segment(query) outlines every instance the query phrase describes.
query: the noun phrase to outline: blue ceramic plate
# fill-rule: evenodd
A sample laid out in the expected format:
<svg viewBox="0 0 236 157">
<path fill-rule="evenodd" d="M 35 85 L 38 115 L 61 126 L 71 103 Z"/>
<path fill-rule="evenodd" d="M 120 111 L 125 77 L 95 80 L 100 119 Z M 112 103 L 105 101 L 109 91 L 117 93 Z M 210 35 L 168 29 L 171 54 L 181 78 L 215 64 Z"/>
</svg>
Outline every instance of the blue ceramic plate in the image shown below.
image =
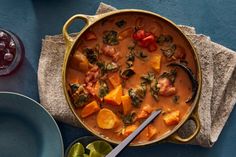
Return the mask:
<svg viewBox="0 0 236 157">
<path fill-rule="evenodd" d="M 40 104 L 33 100 L 29 98 L 19 94 L 6 92 L 0 92 L 0 156 L 3 157 L 63 157 L 63 143 L 61 135 L 58 127 L 55 121 L 50 115 Z"/>
</svg>

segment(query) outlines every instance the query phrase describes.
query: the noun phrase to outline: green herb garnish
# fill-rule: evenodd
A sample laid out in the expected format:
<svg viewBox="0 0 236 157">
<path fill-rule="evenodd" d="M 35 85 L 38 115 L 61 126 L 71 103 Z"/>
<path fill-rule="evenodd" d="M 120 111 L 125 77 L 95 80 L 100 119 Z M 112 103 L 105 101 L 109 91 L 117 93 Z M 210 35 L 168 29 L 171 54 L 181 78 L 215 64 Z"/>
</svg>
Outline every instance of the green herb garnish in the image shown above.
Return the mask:
<svg viewBox="0 0 236 157">
<path fill-rule="evenodd" d="M 169 81 L 173 84 L 174 84 L 177 74 L 177 73 L 176 69 L 173 69 L 169 72 L 164 72 L 161 76 L 160 74 L 160 78 L 165 78 L 169 79 Z"/>
<path fill-rule="evenodd" d="M 173 40 L 172 36 L 168 35 L 165 35 L 161 34 L 157 39 L 157 41 L 156 41 L 159 45 L 163 45 L 165 43 L 172 43 L 173 41 Z"/>
<path fill-rule="evenodd" d="M 83 51 L 88 60 L 91 64 L 95 64 L 98 60 L 98 56 L 99 52 L 95 49 L 94 50 L 89 48 L 85 48 L 84 51 Z"/>
<path fill-rule="evenodd" d="M 71 96 L 72 94 L 73 103 L 75 106 L 76 107 L 82 107 L 88 102 L 90 97 L 89 96 L 89 95 L 82 85 L 78 84 L 70 84 L 70 87 L 72 92 Z"/>
<path fill-rule="evenodd" d="M 103 37 L 103 43 L 110 45 L 118 45 L 119 44 L 118 37 L 118 33 L 116 31 L 112 30 L 110 31 L 105 32 L 105 33 Z"/>
<path fill-rule="evenodd" d="M 129 78 L 135 74 L 134 70 L 130 69 L 128 69 L 124 70 L 121 74 L 121 77 L 124 79 L 128 79 Z"/>
<path fill-rule="evenodd" d="M 161 48 L 161 50 L 163 54 L 164 55 L 168 58 L 172 57 L 174 54 L 176 49 L 176 45 L 175 44 L 171 44 L 170 47 L 166 48 Z"/>
<path fill-rule="evenodd" d="M 127 54 L 127 59 L 126 63 L 128 68 L 132 67 L 134 63 L 135 59 L 135 51 L 136 43 L 132 44 L 134 45 L 128 46 L 129 51 L 130 49 L 128 56 Z"/>
<path fill-rule="evenodd" d="M 119 67 L 116 63 L 112 62 L 110 64 L 109 62 L 106 66 L 106 71 L 110 72 L 114 72 L 118 70 L 119 68 Z"/>
<path fill-rule="evenodd" d="M 106 66 L 105 62 L 98 61 L 96 64 L 100 69 L 101 73 L 101 75 L 104 75 L 106 72 Z"/>
<path fill-rule="evenodd" d="M 108 94 L 109 93 L 109 89 L 107 85 L 104 81 L 100 81 L 99 84 L 100 82 L 99 94 L 97 95 L 101 98 L 102 98 Z"/>
<path fill-rule="evenodd" d="M 76 83 L 75 84 L 71 84 L 69 85 L 71 89 L 72 93 L 76 92 L 77 90 L 81 85 Z"/>
<path fill-rule="evenodd" d="M 117 27 L 121 28 L 125 26 L 126 25 L 126 21 L 122 19 L 123 20 L 120 20 L 115 23 L 117 26 Z"/>
<path fill-rule="evenodd" d="M 158 83 L 157 78 L 156 80 L 154 73 L 152 72 L 147 73 L 149 74 L 143 75 L 141 76 L 142 82 L 142 84 L 148 85 L 149 83 L 150 87 L 150 92 L 153 98 L 157 101 L 158 101 L 159 88 L 157 87 Z"/>
<path fill-rule="evenodd" d="M 135 112 L 125 115 L 121 115 L 122 120 L 125 125 L 129 125 L 133 124 L 134 117 L 136 116 L 136 113 Z"/>
<path fill-rule="evenodd" d="M 135 59 L 135 56 L 133 52 L 132 51 L 128 54 L 126 63 L 128 68 L 132 67 Z"/>
<path fill-rule="evenodd" d="M 128 92 L 132 102 L 132 105 L 135 107 L 139 107 L 141 103 L 142 103 L 144 98 L 146 94 L 146 85 L 143 85 L 143 84 L 137 88 L 132 88 L 128 90 Z"/>
<path fill-rule="evenodd" d="M 88 103 L 89 97 L 88 93 L 82 93 L 78 94 L 76 93 L 73 97 L 74 101 L 73 101 L 75 106 L 78 107 L 82 107 L 86 104 Z"/>
<path fill-rule="evenodd" d="M 101 71 L 101 75 L 103 75 L 109 72 L 114 72 L 118 71 L 119 67 L 116 63 L 112 62 L 111 63 L 107 63 L 99 61 L 98 63 L 97 61 L 97 66 L 99 67 Z"/>
<path fill-rule="evenodd" d="M 159 96 L 159 92 L 160 88 L 156 85 L 158 85 L 158 81 L 155 79 L 154 79 L 150 86 L 150 92 L 153 98 L 157 101 L 158 101 Z"/>
<path fill-rule="evenodd" d="M 141 83 L 147 84 L 151 84 L 151 83 L 155 78 L 155 76 L 153 72 L 149 72 L 148 74 L 140 76 L 142 77 L 140 78 L 144 81 Z"/>
</svg>

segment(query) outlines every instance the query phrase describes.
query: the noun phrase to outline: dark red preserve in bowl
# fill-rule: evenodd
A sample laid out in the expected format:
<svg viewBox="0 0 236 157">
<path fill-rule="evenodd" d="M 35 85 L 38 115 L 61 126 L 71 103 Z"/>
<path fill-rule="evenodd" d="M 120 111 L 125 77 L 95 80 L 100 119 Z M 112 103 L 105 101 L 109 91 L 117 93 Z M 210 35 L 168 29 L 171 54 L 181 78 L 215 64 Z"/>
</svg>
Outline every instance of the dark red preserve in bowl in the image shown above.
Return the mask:
<svg viewBox="0 0 236 157">
<path fill-rule="evenodd" d="M 23 44 L 18 36 L 11 32 L 0 28 L 0 76 L 7 75 L 11 73 L 22 63 L 24 56 L 24 48 Z"/>
</svg>

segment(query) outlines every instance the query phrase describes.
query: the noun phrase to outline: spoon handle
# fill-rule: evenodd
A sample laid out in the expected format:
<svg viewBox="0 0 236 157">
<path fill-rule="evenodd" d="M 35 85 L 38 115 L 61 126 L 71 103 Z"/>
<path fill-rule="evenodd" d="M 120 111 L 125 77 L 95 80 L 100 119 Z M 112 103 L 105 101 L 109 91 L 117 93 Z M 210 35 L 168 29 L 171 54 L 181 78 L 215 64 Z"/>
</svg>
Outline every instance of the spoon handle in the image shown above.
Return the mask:
<svg viewBox="0 0 236 157">
<path fill-rule="evenodd" d="M 159 109 L 153 112 L 152 113 L 137 129 L 124 140 L 116 147 L 107 155 L 105 156 L 108 157 L 115 157 L 131 142 L 132 142 L 133 139 L 138 135 L 139 135 L 140 132 L 150 123 L 161 113 L 161 109 Z"/>
</svg>

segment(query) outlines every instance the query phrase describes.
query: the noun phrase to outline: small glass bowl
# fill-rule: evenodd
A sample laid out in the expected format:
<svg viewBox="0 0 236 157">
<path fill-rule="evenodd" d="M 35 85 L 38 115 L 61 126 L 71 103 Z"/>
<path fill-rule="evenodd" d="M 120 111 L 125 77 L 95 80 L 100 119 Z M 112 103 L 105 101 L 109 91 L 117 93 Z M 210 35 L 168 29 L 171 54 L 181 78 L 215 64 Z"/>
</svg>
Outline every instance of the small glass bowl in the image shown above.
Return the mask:
<svg viewBox="0 0 236 157">
<path fill-rule="evenodd" d="M 11 32 L 4 29 L 0 28 L 0 76 L 8 75 L 18 68 L 21 63 L 22 63 L 25 53 L 24 47 L 22 42 L 18 36 Z"/>
</svg>

